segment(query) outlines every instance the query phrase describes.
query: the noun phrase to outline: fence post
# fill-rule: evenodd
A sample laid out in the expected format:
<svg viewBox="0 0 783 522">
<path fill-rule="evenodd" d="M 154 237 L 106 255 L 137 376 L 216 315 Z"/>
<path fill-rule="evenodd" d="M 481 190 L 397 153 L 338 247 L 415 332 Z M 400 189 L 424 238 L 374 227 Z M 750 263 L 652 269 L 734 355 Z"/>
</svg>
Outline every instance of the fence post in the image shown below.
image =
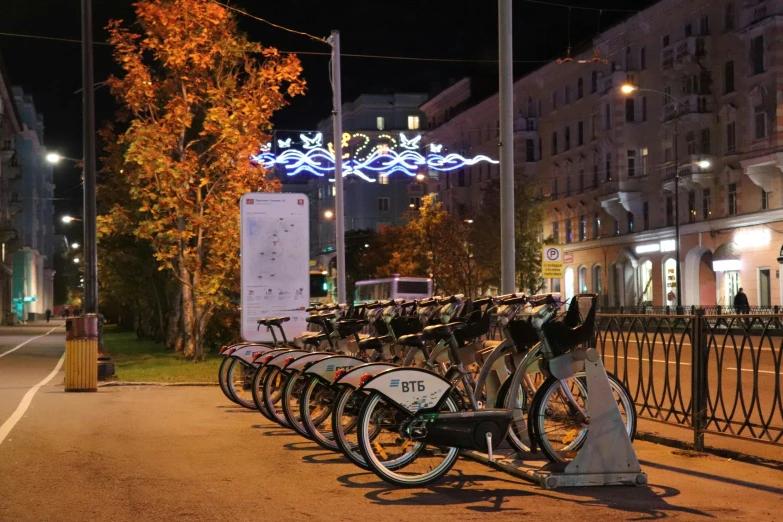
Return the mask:
<svg viewBox="0 0 783 522">
<path fill-rule="evenodd" d="M 704 451 L 704 430 L 706 426 L 707 394 L 707 359 L 708 355 L 707 344 L 707 328 L 704 309 L 695 309 L 695 315 L 692 327 L 692 407 L 691 411 L 694 440 L 695 451 Z"/>
</svg>

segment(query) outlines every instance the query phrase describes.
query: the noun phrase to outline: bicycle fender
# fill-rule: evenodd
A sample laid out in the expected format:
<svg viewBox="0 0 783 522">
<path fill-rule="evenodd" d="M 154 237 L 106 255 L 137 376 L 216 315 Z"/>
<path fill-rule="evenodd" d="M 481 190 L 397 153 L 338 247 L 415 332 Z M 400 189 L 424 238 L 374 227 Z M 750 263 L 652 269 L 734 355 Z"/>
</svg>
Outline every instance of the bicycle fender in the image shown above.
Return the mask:
<svg viewBox="0 0 783 522">
<path fill-rule="evenodd" d="M 279 368 L 282 368 L 286 362 L 287 358 L 291 357 L 295 358 L 299 356 L 310 354 L 311 352 L 303 350 L 298 350 L 294 349 L 292 350 L 287 350 L 275 356 L 266 363 L 267 366 L 271 366 Z"/>
<path fill-rule="evenodd" d="M 307 374 L 317 375 L 331 384 L 334 379 L 335 373 L 339 370 L 349 370 L 364 363 L 364 361 L 355 357 L 337 355 L 333 355 L 324 358 L 311 364 L 304 372 Z"/>
<path fill-rule="evenodd" d="M 245 345 L 237 349 L 230 354 L 229 357 L 239 358 L 249 365 L 255 364 L 258 367 L 258 363 L 254 360 L 254 356 L 260 353 L 264 353 L 272 351 L 274 348 L 270 346 L 256 345 Z"/>
<path fill-rule="evenodd" d="M 318 352 L 316 353 L 310 353 L 300 356 L 294 356 L 294 359 L 285 364 L 282 368 L 287 370 L 302 371 L 309 365 L 331 355 L 330 353 L 324 353 Z"/>
<path fill-rule="evenodd" d="M 451 388 L 452 383 L 441 376 L 427 370 L 414 368 L 401 367 L 383 371 L 368 380 L 358 389 L 364 391 L 377 391 L 393 402 L 412 413 L 422 409 L 434 407 Z"/>
<path fill-rule="evenodd" d="M 354 389 L 358 388 L 361 383 L 361 379 L 364 375 L 369 374 L 373 376 L 383 371 L 399 367 L 399 366 L 393 364 L 380 362 L 373 362 L 359 365 L 348 371 L 339 378 L 335 380 L 334 384 L 347 385 Z"/>
<path fill-rule="evenodd" d="M 270 359 L 282 353 L 288 352 L 292 350 L 292 348 L 275 348 L 267 352 L 262 355 L 255 361 L 258 366 L 261 367 L 265 365 L 264 361 L 268 358 Z"/>
</svg>

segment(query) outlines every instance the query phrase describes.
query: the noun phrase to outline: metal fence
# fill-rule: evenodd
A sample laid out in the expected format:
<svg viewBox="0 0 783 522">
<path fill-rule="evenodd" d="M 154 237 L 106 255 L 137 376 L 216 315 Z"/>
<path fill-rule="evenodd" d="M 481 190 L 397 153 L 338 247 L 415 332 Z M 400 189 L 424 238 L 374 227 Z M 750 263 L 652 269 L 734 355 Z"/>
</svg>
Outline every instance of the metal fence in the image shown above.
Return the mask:
<svg viewBox="0 0 783 522">
<path fill-rule="evenodd" d="M 770 444 L 783 445 L 783 403 L 781 399 L 781 362 L 783 350 L 783 316 L 778 314 L 727 314 L 725 309 L 717 310 L 693 309 L 691 314 L 648 313 L 598 314 L 596 346 L 603 355 L 605 366 L 622 380 L 632 395 L 640 418 L 686 427 L 693 431 L 696 449 L 703 450 L 705 433 L 758 441 Z"/>
</svg>

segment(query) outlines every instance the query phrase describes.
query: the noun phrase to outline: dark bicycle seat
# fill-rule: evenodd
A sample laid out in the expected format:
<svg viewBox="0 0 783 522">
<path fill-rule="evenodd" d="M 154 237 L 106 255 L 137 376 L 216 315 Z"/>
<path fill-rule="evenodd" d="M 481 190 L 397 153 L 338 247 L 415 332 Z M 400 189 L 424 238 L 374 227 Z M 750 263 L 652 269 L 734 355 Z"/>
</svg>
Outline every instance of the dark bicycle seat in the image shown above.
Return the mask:
<svg viewBox="0 0 783 522">
<path fill-rule="evenodd" d="M 328 334 L 316 334 L 318 335 L 309 336 L 303 339 L 302 342 L 307 345 L 317 346 L 328 339 Z"/>
<path fill-rule="evenodd" d="M 404 335 L 397 338 L 397 342 L 402 345 L 412 347 L 416 347 L 420 348 L 424 346 L 424 340 L 422 334 L 414 334 Z"/>
<path fill-rule="evenodd" d="M 573 298 L 566 314 L 562 321 L 551 321 L 543 325 L 542 329 L 555 355 L 560 355 L 580 345 L 592 341 L 595 331 L 597 294 L 581 294 Z M 580 325 L 579 299 L 590 299 L 590 307 L 586 316 Z"/>
<path fill-rule="evenodd" d="M 369 322 L 364 319 L 341 319 L 336 323 L 336 327 L 341 336 L 345 336 L 354 334 L 360 332 Z"/>
<path fill-rule="evenodd" d="M 359 341 L 359 348 L 363 350 L 381 350 L 384 345 L 389 343 L 393 341 L 392 337 L 388 335 L 383 336 L 371 337 Z"/>
<path fill-rule="evenodd" d="M 263 318 L 258 320 L 258 324 L 266 326 L 281 326 L 285 322 L 289 321 L 290 317 L 285 316 L 283 317 L 267 318 Z"/>
<path fill-rule="evenodd" d="M 450 322 L 450 323 L 439 325 L 428 326 L 424 328 L 422 334 L 425 339 L 434 340 L 439 340 L 447 338 L 451 336 L 453 332 L 464 328 L 468 325 L 463 322 Z"/>
</svg>

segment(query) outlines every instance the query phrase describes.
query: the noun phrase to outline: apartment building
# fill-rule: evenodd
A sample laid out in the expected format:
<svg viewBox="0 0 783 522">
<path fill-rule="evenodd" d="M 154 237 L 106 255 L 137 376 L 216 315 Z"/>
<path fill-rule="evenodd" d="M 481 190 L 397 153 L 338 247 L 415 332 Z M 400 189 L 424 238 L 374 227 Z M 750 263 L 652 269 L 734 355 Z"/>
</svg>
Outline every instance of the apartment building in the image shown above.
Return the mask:
<svg viewBox="0 0 783 522">
<path fill-rule="evenodd" d="M 739 286 L 744 288 L 752 305 L 771 306 L 782 304 L 777 258 L 783 238 L 783 204 L 781 178 L 783 155 L 783 102 L 777 90 L 783 82 L 783 0 L 749 1 L 663 0 L 595 37 L 593 49 L 574 56 L 572 61 L 550 63 L 515 82 L 515 171 L 518 183 L 536 183 L 547 210 L 542 234 L 566 246 L 564 279 L 547 281 L 550 289 L 563 291 L 567 296 L 586 291 L 602 294 L 604 306 L 676 305 L 677 284 L 681 284 L 683 305 L 731 304 Z M 452 149 L 477 148 L 497 158 L 498 96 L 469 104 L 469 82 L 464 79 L 421 106 L 430 127 L 427 140 Z M 456 171 L 438 179 L 440 196 L 456 212 L 478 210 L 481 184 L 498 173 L 477 173 L 475 166 L 461 174 Z M 680 283 L 676 278 L 675 219 L 680 222 Z M 622 85 L 634 86 L 632 92 L 623 92 Z"/>
</svg>

